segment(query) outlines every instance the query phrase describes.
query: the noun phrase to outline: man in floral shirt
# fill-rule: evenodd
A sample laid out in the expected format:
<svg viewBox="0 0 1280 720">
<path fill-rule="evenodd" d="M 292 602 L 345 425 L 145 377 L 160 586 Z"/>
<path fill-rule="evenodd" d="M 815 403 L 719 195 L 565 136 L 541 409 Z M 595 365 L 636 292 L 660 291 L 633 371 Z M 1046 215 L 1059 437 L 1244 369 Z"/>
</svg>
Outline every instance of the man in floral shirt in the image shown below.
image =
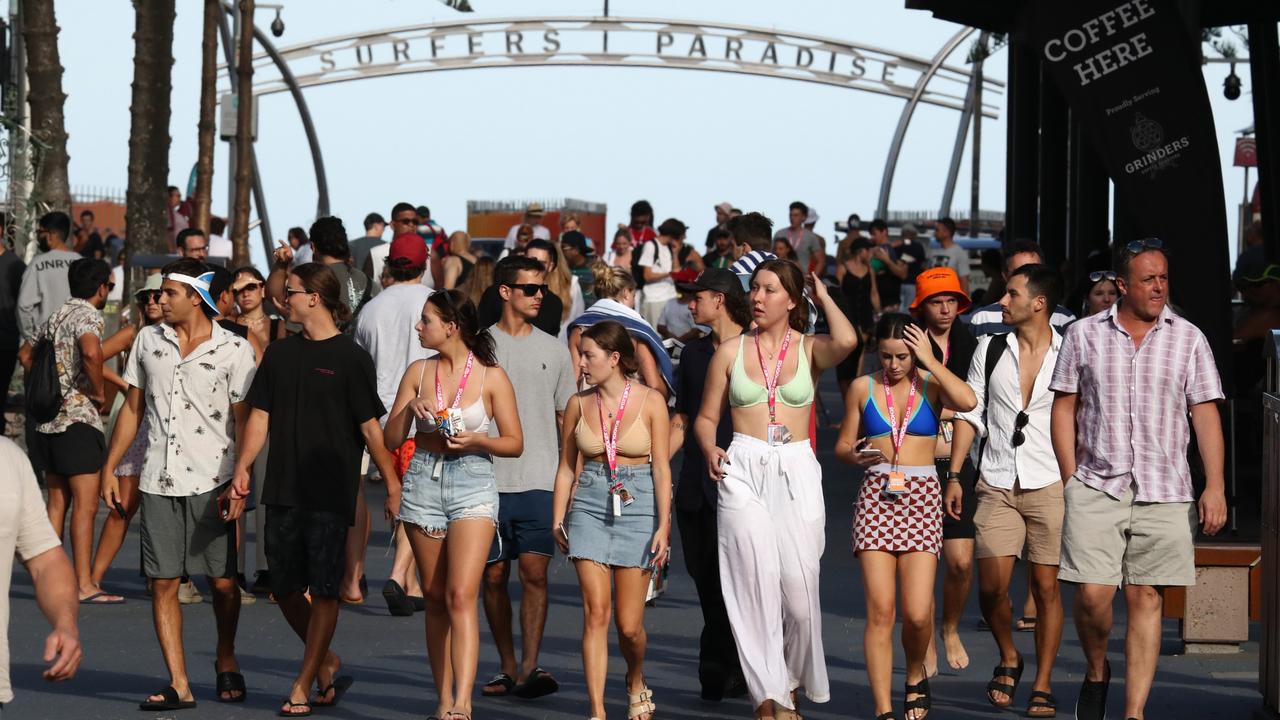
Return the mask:
<svg viewBox="0 0 1280 720">
<path fill-rule="evenodd" d="M 133 442 L 145 411 L 150 437 L 139 487 L 141 494 L 141 544 L 144 573 L 153 580 L 154 625 L 170 675 L 169 684 L 146 699 L 141 710 L 168 711 L 195 706 L 185 663 L 178 591 L 182 576 L 204 574 L 211 588 L 218 635 L 215 660 L 218 701 L 243 702 L 246 689 L 233 648 L 241 601 L 236 581 L 235 521 L 243 509 L 244 497 L 227 492 L 234 474 L 237 434 L 243 430 L 249 408 L 244 401 L 254 374 L 255 358 L 249 343 L 211 320 L 218 311 L 208 287 L 213 274 L 195 259 L 185 258 L 165 266 L 160 303 L 166 322 L 141 329 L 135 341 L 122 378 L 130 385 L 113 434 L 109 454 L 101 475 L 102 495 L 109 504 L 118 505 L 120 490 L 113 470 Z"/>
<path fill-rule="evenodd" d="M 51 421 L 37 424 L 28 437 L 29 455 L 34 466 L 45 473 L 50 521 L 61 540 L 68 508 L 71 507 L 71 546 L 81 602 L 109 604 L 123 602 L 122 598 L 105 594 L 91 580 L 94 517 L 98 506 L 98 476 L 105 454 L 105 439 L 98 407 L 105 401 L 101 341 L 104 322 L 101 310 L 112 287 L 110 267 L 102 260 L 83 258 L 72 263 L 67 270 L 70 298 L 51 315 L 19 353 L 24 368 L 31 369 L 32 345 L 48 338 L 53 343 L 62 399 L 61 409 Z"/>
</svg>

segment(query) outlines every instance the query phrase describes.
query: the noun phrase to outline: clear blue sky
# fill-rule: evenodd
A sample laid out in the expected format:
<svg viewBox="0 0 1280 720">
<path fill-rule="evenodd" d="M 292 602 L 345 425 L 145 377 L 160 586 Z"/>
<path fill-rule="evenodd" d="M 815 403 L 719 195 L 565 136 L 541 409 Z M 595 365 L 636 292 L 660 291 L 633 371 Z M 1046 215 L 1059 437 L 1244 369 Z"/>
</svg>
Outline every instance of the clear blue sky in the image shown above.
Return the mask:
<svg viewBox="0 0 1280 720">
<path fill-rule="evenodd" d="M 799 198 L 821 213 L 820 232 L 831 238 L 831 222 L 854 211 L 869 219 L 902 100 L 845 89 L 767 78 L 671 70 L 600 68 L 536 68 L 419 74 L 318 87 L 307 91 L 328 169 L 332 209 L 358 235 L 363 216 L 403 200 L 432 207 L 433 216 L 450 230 L 464 227 L 466 200 L 569 197 L 608 203 L 610 224 L 625 220 L 629 203 L 643 196 L 652 202 L 660 219 L 674 215 L 690 225 L 695 238 L 713 221 L 713 204 L 726 200 L 785 224 L 786 205 Z M 72 184 L 124 189 L 126 183 L 134 16 L 131 4 L 58 0 Z M 844 2 L 736 0 L 611 0 L 610 14 L 753 25 L 844 39 L 928 58 L 958 27 L 890 0 Z M 274 234 L 313 220 L 316 198 L 308 150 L 292 101 L 283 93 L 266 97 L 260 107 L 259 159 Z M 283 47 L 346 32 L 468 17 L 431 0 L 285 0 Z M 898 168 L 890 208 L 899 210 L 930 210 L 938 208 L 958 113 L 922 105 L 915 116 Z M 185 187 L 195 157 L 200 65 L 201 1 L 177 0 L 170 183 Z M 1205 72 L 1221 147 L 1232 241 L 1236 235 L 1234 209 L 1242 194 L 1242 171 L 1230 166 L 1235 131 L 1252 123 L 1247 67 L 1241 67 L 1246 95 L 1232 104 L 1221 97 L 1226 65 L 1210 65 Z M 595 0 L 472 0 L 475 18 L 599 14 L 603 3 Z M 1001 98 L 1001 118 L 983 124 L 982 208 L 1004 208 L 1004 102 Z M 213 212 L 226 213 L 226 144 L 218 142 Z M 967 153 L 953 207 L 968 208 Z M 988 64 L 989 75 L 1004 80 L 1006 65 L 1003 51 Z M 259 10 L 259 26 L 270 24 L 271 11 Z M 258 256 L 257 232 L 250 243 Z"/>
</svg>

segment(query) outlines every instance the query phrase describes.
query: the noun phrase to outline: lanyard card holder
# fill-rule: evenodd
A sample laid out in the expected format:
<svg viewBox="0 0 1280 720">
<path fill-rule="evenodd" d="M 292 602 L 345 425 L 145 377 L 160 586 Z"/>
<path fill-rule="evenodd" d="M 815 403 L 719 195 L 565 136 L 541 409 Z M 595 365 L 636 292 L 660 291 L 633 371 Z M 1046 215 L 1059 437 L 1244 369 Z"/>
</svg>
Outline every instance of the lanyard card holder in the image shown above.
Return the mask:
<svg viewBox="0 0 1280 720">
<path fill-rule="evenodd" d="M 898 470 L 892 470 L 887 475 L 885 485 L 885 492 L 890 495 L 899 496 L 907 494 L 907 486 L 905 474 Z"/>
</svg>

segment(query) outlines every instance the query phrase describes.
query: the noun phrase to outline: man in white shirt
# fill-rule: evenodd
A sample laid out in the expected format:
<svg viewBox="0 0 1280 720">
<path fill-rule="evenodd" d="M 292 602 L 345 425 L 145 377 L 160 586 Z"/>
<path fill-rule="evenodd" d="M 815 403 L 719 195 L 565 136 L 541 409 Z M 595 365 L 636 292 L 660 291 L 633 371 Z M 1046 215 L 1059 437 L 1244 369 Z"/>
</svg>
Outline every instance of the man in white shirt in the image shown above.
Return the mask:
<svg viewBox="0 0 1280 720">
<path fill-rule="evenodd" d="M 390 243 L 373 246 L 369 249 L 361 266 L 363 270 L 372 282 L 371 287 L 374 295 L 378 294 L 386 282 L 383 277 L 383 270 L 390 251 Z M 399 202 L 392 208 L 390 226 L 393 240 L 402 235 L 417 235 L 417 214 L 415 208 L 407 202 Z M 420 281 L 427 288 L 435 288 L 431 268 L 431 249 L 427 247 L 427 270 Z"/>
<path fill-rule="evenodd" d="M 508 230 L 504 244 L 504 250 L 514 249 L 517 245 L 517 233 L 522 225 L 528 225 L 532 227 L 534 232 L 534 239 L 551 240 L 551 230 L 542 224 L 545 212 L 541 202 L 532 202 L 527 205 L 525 214 L 521 223 L 517 223 Z"/>
<path fill-rule="evenodd" d="M 655 329 L 659 323 L 663 310 L 668 302 L 678 296 L 671 274 L 674 268 L 674 258 L 671 248 L 672 238 L 684 238 L 687 231 L 686 226 L 679 220 L 672 218 L 665 221 L 659 226 L 657 240 L 645 242 L 639 249 L 640 255 L 638 263 L 644 275 L 644 283 L 642 299 L 638 310 L 642 317 Z"/>
<path fill-rule="evenodd" d="M 120 489 L 114 471 L 133 441 L 146 413 L 150 439 L 139 487 L 141 494 L 141 552 L 144 573 L 153 580 L 153 622 L 169 674 L 169 684 L 148 697 L 139 707 L 147 711 L 171 711 L 196 706 L 184 658 L 182 612 L 177 591 L 184 575 L 205 574 L 213 593 L 217 635 L 215 666 L 219 702 L 243 702 L 246 690 L 234 649 L 241 599 L 236 580 L 235 522 L 243 510 L 245 497 L 231 488 L 237 453 L 237 429 L 243 430 L 249 409 L 245 401 L 255 372 L 255 357 L 249 343 L 212 320 L 219 311 L 208 289 L 213 274 L 194 258 L 184 258 L 165 267 L 160 301 L 166 322 L 140 330 L 122 377 L 130 386 L 112 436 L 108 456 L 99 477 L 104 501 L 121 512 Z"/>
<path fill-rule="evenodd" d="M 980 337 L 990 334 L 1011 332 L 1012 328 L 1002 321 L 1002 309 L 998 297 L 996 301 L 975 310 L 969 316 L 968 321 L 974 335 Z M 1003 275 L 1006 282 L 1022 265 L 1044 263 L 1039 244 L 1029 240 L 1016 240 L 1004 250 L 1005 266 Z M 1059 305 L 1051 309 L 1050 323 L 1056 329 L 1061 331 L 1076 318 L 1068 309 Z"/>
<path fill-rule="evenodd" d="M 1051 442 L 1050 424 L 1054 393 L 1049 389 L 1062 338 L 1051 326 L 1050 318 L 1062 293 L 1062 279 L 1054 269 L 1041 264 L 1027 264 L 1011 274 L 1001 305 L 1003 322 L 1013 328 L 1011 333 L 984 336 L 975 352 L 967 381 L 979 398 L 975 410 L 957 415 L 954 433 L 952 459 L 944 501 L 946 512 L 956 518 L 962 506 L 962 487 L 955 479 L 976 435 L 984 438 L 979 448 L 978 506 L 975 517 L 981 608 L 1000 650 L 1000 661 L 987 688 L 987 701 L 999 708 L 1010 707 L 1025 664 L 1013 641 L 1009 587 L 1015 561 L 1025 548 L 1031 593 L 1036 605 L 1036 674 L 1028 709 L 1029 717 L 1047 716 L 1057 703 L 1051 693 L 1051 674 L 1062 635 L 1063 609 L 1057 581 L 1064 508 L 1063 486 Z"/>
</svg>

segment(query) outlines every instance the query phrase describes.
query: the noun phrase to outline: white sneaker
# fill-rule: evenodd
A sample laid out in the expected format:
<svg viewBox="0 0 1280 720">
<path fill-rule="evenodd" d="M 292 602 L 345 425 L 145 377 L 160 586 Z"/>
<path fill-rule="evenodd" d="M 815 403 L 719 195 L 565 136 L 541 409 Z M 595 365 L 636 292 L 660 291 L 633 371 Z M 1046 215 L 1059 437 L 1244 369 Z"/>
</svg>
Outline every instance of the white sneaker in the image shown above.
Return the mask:
<svg viewBox="0 0 1280 720">
<path fill-rule="evenodd" d="M 178 596 L 179 602 L 184 605 L 201 603 L 204 599 L 192 581 L 188 580 L 186 583 L 182 583 L 179 587 Z"/>
<path fill-rule="evenodd" d="M 256 596 L 249 592 L 244 588 L 238 585 L 237 586 L 240 592 L 241 602 L 242 605 L 253 605 L 256 601 Z"/>
</svg>

